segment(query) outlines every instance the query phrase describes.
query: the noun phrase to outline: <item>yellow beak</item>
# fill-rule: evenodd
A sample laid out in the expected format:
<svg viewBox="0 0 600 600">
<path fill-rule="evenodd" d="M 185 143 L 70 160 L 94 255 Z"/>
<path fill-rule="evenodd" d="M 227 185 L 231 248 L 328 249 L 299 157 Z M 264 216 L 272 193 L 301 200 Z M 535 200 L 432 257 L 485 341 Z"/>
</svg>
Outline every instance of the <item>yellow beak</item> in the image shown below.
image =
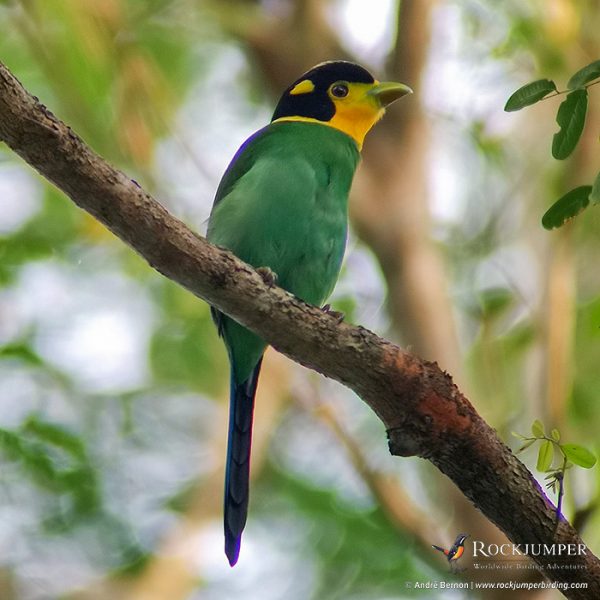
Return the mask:
<svg viewBox="0 0 600 600">
<path fill-rule="evenodd" d="M 411 88 L 403 84 L 394 82 L 383 82 L 374 84 L 374 87 L 369 90 L 368 95 L 374 96 L 378 101 L 382 107 L 385 107 L 406 95 L 414 93 Z"/>
</svg>

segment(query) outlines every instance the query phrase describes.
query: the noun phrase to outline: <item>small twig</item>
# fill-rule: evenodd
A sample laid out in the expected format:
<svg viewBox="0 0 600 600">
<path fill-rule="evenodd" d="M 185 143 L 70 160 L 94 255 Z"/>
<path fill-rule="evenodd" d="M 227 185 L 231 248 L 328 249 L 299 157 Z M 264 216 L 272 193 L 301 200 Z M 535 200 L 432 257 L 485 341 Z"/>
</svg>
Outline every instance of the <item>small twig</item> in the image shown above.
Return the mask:
<svg viewBox="0 0 600 600">
<path fill-rule="evenodd" d="M 563 462 L 563 467 L 560 473 L 557 474 L 556 478 L 558 482 L 559 487 L 558 492 L 556 513 L 557 517 L 557 524 L 562 512 L 562 505 L 564 494 L 564 479 L 566 467 L 566 457 Z"/>
<path fill-rule="evenodd" d="M 575 91 L 575 89 L 566 89 L 564 90 L 558 90 L 547 95 L 540 99 L 539 102 L 543 101 L 562 95 Z M 595 85 L 600 84 L 600 78 L 589 83 L 582 87 L 586 89 Z"/>
</svg>

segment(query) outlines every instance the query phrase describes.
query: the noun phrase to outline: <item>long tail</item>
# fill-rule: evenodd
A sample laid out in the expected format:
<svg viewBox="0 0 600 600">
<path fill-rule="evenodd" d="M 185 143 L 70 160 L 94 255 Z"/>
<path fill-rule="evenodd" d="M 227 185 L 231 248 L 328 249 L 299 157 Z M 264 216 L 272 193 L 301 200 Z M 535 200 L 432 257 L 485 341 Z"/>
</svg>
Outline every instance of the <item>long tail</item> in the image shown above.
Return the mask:
<svg viewBox="0 0 600 600">
<path fill-rule="evenodd" d="M 225 479 L 224 514 L 225 551 L 231 566 L 235 565 L 239 556 L 242 532 L 246 522 L 249 497 L 249 474 L 253 415 L 255 394 L 262 361 L 261 358 L 248 379 L 241 384 L 236 384 L 232 373 L 231 382 L 229 424 L 227 459 Z"/>
<path fill-rule="evenodd" d="M 448 550 L 447 550 L 442 547 L 440 547 L 436 545 L 432 545 L 432 549 L 433 548 L 445 554 L 446 555 L 448 555 Z"/>
</svg>

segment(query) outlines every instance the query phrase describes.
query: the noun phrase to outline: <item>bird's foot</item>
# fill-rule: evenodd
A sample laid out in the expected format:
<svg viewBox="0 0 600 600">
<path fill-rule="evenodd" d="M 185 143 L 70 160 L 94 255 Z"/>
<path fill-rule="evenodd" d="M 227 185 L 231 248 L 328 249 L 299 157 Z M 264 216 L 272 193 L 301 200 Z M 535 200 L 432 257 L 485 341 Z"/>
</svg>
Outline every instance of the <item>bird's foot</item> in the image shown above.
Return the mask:
<svg viewBox="0 0 600 600">
<path fill-rule="evenodd" d="M 325 313 L 330 315 L 336 319 L 338 323 L 340 323 L 344 320 L 345 316 L 343 312 L 332 310 L 330 304 L 327 304 L 320 309 Z"/>
<path fill-rule="evenodd" d="M 259 267 L 255 270 L 262 278 L 264 283 L 269 287 L 273 287 L 277 282 L 277 274 L 268 267 Z"/>
</svg>

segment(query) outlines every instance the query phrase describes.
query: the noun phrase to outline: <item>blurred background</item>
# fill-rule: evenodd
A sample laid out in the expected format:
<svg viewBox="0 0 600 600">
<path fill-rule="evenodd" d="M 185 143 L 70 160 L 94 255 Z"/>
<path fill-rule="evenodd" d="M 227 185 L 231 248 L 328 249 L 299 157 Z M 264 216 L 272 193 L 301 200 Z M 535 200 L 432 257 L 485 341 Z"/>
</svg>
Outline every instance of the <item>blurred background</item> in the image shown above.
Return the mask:
<svg viewBox="0 0 600 600">
<path fill-rule="evenodd" d="M 349 58 L 369 67 L 378 78 L 407 82 L 417 93 L 394 106 L 367 139 L 351 197 L 351 232 L 345 266 L 332 303 L 350 322 L 365 325 L 446 369 L 508 445 L 519 446 L 511 431 L 527 434 L 534 418 L 560 430 L 564 439 L 598 450 L 600 374 L 600 214 L 592 209 L 559 231 L 543 231 L 540 216 L 556 198 L 575 185 L 592 182 L 598 169 L 598 88 L 593 88 L 585 136 L 573 158 L 558 164 L 549 154 L 558 100 L 548 100 L 519 113 L 503 113 L 504 102 L 515 89 L 536 78 L 555 78 L 561 90 L 574 70 L 600 57 L 600 14 L 596 0 L 376 0 L 146 0 L 4 0 L 0 2 L 0 57 L 22 82 L 100 154 L 125 171 L 198 232 L 204 233 L 216 185 L 231 156 L 248 135 L 268 122 L 278 94 L 306 69 L 325 59 Z M 208 306 L 150 269 L 138 256 L 2 146 L 0 154 L 0 599 L 222 600 L 391 599 L 410 597 L 404 581 L 449 580 L 448 565 L 430 544 L 449 546 L 461 530 L 492 544 L 504 539 L 439 472 L 423 460 L 390 458 L 382 424 L 353 393 L 269 351 L 262 371 L 255 424 L 250 515 L 238 565 L 231 570 L 222 551 L 221 501 L 227 414 L 228 370 L 226 355 L 210 320 Z M 600 552 L 599 469 L 568 473 L 564 514 L 575 522 L 591 549 Z M 468 566 L 457 580 L 536 579 L 535 571 L 481 572 Z M 419 598 L 467 598 L 475 594 L 419 591 Z M 522 456 L 535 473 L 535 451 Z"/>
</svg>

